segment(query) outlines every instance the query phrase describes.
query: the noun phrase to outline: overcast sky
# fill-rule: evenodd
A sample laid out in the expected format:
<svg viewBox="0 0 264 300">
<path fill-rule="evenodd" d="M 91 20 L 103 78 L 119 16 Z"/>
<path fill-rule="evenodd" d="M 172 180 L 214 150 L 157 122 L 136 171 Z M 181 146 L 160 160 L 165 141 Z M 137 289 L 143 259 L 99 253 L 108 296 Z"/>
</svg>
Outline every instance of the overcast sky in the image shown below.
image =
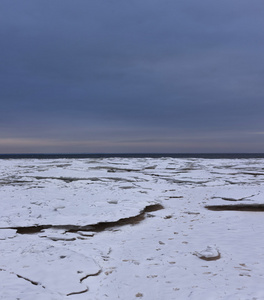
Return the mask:
<svg viewBox="0 0 264 300">
<path fill-rule="evenodd" d="M 256 0 L 187 0 L 44 0 L 0 0 L 0 153 L 67 153 L 176 152 L 264 152 L 264 0 Z"/>
</svg>

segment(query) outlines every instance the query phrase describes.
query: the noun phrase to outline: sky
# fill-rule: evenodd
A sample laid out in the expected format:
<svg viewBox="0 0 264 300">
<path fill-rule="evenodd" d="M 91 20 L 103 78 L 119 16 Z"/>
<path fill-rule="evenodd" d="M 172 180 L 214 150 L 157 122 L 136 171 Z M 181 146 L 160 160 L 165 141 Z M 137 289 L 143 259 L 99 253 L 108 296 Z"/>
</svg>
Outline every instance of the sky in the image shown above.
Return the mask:
<svg viewBox="0 0 264 300">
<path fill-rule="evenodd" d="M 0 153 L 185 153 L 264 152 L 264 0 L 187 0 L 44 0 L 0 0 Z"/>
</svg>

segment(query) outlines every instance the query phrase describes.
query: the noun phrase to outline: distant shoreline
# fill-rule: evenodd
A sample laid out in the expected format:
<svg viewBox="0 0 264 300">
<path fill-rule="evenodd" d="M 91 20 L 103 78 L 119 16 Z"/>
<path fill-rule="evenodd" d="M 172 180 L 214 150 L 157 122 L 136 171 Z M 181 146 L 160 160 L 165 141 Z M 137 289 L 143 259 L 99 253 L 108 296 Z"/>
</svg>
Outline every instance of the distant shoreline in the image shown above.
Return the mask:
<svg viewBox="0 0 264 300">
<path fill-rule="evenodd" d="M 164 157 L 179 158 L 193 158 L 216 159 L 236 159 L 259 158 L 264 158 L 264 153 L 101 153 L 55 153 L 45 154 L 37 153 L 29 154 L 31 153 L 25 154 L 21 154 L 0 154 L 0 159 L 64 159 L 62 158 L 71 159 L 94 158 L 109 158 L 113 157 L 128 158 L 160 158 Z"/>
</svg>

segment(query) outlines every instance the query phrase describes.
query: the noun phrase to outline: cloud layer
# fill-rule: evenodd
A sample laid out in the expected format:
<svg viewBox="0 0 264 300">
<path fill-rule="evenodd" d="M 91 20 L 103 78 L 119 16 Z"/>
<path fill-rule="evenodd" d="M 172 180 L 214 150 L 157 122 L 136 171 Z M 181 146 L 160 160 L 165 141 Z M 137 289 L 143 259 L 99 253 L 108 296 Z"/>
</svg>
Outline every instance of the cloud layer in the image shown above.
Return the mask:
<svg viewBox="0 0 264 300">
<path fill-rule="evenodd" d="M 65 0 L 53 1 L 27 0 L 19 3 L 3 0 L 0 4 L 0 26 L 1 46 L 0 77 L 1 83 L 0 98 L 1 104 L 0 127 L 0 152 L 198 152 L 263 152 L 264 141 L 262 135 L 254 134 L 263 131 L 264 91 L 263 77 L 264 73 L 263 1 L 229 1 L 213 2 L 208 0 L 196 1 L 103 1 Z"/>
</svg>

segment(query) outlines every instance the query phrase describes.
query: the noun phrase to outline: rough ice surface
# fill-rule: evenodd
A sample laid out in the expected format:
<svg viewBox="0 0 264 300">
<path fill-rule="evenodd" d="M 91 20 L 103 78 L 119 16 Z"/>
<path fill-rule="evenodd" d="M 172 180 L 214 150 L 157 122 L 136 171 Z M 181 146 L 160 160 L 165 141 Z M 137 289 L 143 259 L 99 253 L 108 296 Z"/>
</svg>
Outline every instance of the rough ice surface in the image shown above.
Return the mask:
<svg viewBox="0 0 264 300">
<path fill-rule="evenodd" d="M 150 299 L 264 299 L 264 235 L 263 224 L 264 184 L 264 159 L 128 158 L 102 158 L 98 159 L 39 159 L 0 160 L 0 299 L 42 300 L 79 299 Z M 217 207 L 216 211 L 207 209 L 206 206 Z M 232 211 L 227 208 L 233 205 L 237 206 Z"/>
</svg>

